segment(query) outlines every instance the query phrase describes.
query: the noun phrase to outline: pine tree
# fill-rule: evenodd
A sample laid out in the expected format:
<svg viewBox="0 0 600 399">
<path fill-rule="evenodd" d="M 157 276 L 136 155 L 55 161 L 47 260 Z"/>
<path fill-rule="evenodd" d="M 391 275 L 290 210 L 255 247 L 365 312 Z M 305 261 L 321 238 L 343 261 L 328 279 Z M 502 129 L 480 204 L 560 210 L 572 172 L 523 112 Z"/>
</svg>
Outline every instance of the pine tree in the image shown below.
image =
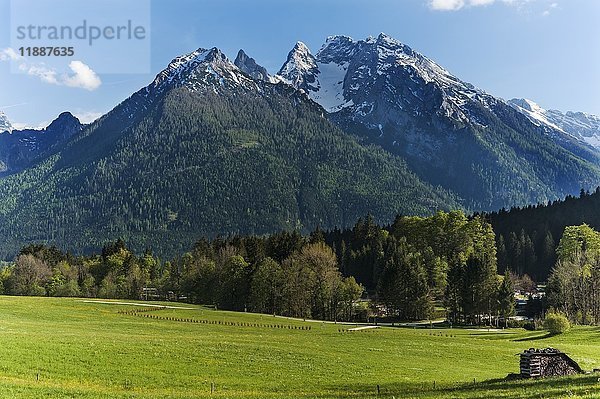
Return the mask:
<svg viewBox="0 0 600 399">
<path fill-rule="evenodd" d="M 509 271 L 507 270 L 504 275 L 502 282 L 498 290 L 498 309 L 500 316 L 505 319 L 505 326 L 508 326 L 507 322 L 507 318 L 514 315 L 515 311 L 515 306 L 514 289 L 510 275 Z"/>
<path fill-rule="evenodd" d="M 501 270 L 507 270 L 508 268 L 507 259 L 508 259 L 506 246 L 503 234 L 499 234 L 497 238 L 497 258 L 498 268 Z"/>
<path fill-rule="evenodd" d="M 556 262 L 556 243 L 551 232 L 548 230 L 545 236 L 542 244 L 541 259 L 543 269 L 550 270 Z"/>
<path fill-rule="evenodd" d="M 392 252 L 388 255 L 378 288 L 378 292 L 390 310 L 394 311 L 401 320 L 416 320 L 430 318 L 433 307 L 432 300 L 427 282 L 427 275 L 421 254 L 413 250 L 407 245 L 404 238 L 393 246 Z"/>
</svg>

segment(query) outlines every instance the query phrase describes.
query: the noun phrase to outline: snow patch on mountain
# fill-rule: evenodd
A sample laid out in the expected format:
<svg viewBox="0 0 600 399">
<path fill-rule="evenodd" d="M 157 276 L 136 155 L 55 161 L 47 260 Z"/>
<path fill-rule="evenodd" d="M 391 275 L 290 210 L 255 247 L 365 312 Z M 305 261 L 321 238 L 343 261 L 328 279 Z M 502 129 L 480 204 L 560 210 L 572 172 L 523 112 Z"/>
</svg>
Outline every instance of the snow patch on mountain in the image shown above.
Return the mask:
<svg viewBox="0 0 600 399">
<path fill-rule="evenodd" d="M 0 111 L 0 133 L 7 132 L 12 132 L 13 128 L 13 127 L 8 118 L 4 113 Z"/>
<path fill-rule="evenodd" d="M 546 110 L 534 102 L 528 99 L 520 99 L 516 98 L 508 101 L 511 106 L 527 116 L 535 124 L 556 129 L 565 133 L 596 148 L 600 148 L 600 117 L 582 112 L 575 112 L 569 111 L 565 113 L 557 110 Z"/>
<path fill-rule="evenodd" d="M 317 90 L 309 93 L 311 99 L 320 104 L 328 112 L 335 112 L 352 104 L 352 100 L 347 101 L 344 97 L 343 90 L 344 81 L 348 66 L 348 63 L 339 64 L 333 63 L 318 63 L 319 75 Z"/>
<path fill-rule="evenodd" d="M 205 89 L 208 87 L 217 93 L 219 87 L 226 87 L 237 86 L 252 89 L 257 89 L 256 82 L 227 58 L 217 47 L 208 50 L 201 48 L 186 55 L 175 58 L 165 69 L 158 74 L 152 84 L 146 88 L 147 93 L 156 91 L 160 92 L 170 88 L 184 86 L 193 91 Z"/>
<path fill-rule="evenodd" d="M 541 107 L 536 103 L 528 99 L 511 99 L 508 103 L 518 110 L 529 117 L 531 121 L 535 123 L 539 126 L 541 124 L 557 129 L 562 130 L 559 126 L 555 124 L 548 119 L 546 114 L 546 110 Z"/>
<path fill-rule="evenodd" d="M 310 51 L 302 42 L 298 42 L 289 54 L 287 59 L 278 74 L 282 80 L 298 89 L 303 90 L 329 113 L 334 113 L 351 107 L 356 117 L 361 118 L 372 112 L 376 102 L 374 97 L 385 97 L 390 104 L 413 115 L 423 115 L 426 101 L 423 88 L 430 84 L 436 86 L 444 94 L 438 105 L 439 114 L 464 122 L 473 121 L 477 124 L 477 118 L 472 118 L 470 109 L 466 105 L 476 99 L 486 106 L 495 101 L 489 95 L 469 84 L 462 81 L 428 58 L 413 50 L 408 46 L 382 32 L 377 38 L 371 37 L 358 41 L 346 36 L 330 36 L 314 57 Z"/>
</svg>

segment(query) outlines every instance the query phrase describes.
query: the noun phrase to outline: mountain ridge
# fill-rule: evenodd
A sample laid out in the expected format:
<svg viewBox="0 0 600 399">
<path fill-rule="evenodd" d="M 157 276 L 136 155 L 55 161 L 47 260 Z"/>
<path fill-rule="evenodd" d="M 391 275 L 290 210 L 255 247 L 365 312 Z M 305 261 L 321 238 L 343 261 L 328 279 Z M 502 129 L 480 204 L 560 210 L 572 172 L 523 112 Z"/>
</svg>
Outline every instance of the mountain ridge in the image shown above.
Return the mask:
<svg viewBox="0 0 600 399">
<path fill-rule="evenodd" d="M 548 110 L 544 109 L 534 102 L 528 99 L 521 99 L 515 98 L 508 101 L 508 103 L 520 112 L 527 116 L 533 123 L 537 123 L 566 133 L 579 140 L 595 148 L 600 148 L 600 116 L 595 115 L 582 112 L 567 111 L 566 113 L 556 110 Z"/>
<path fill-rule="evenodd" d="M 458 78 L 430 59 L 382 32 L 378 37 L 356 40 L 346 36 L 330 36 L 315 56 L 306 46 L 297 44 L 292 50 L 280 71 L 283 80 L 306 93 L 326 110 L 330 119 L 348 133 L 359 136 L 406 160 L 421 179 L 453 191 L 466 200 L 466 207 L 486 210 L 547 200 L 578 192 L 581 187 L 592 188 L 600 178 L 600 153 L 589 145 L 560 130 L 547 131 L 531 121 L 503 100 Z"/>
<path fill-rule="evenodd" d="M 0 236 L 5 242 L 3 257 L 12 255 L 25 242 L 50 242 L 82 252 L 93 250 L 120 236 L 141 250 L 150 246 L 159 254 L 173 255 L 187 249 L 201 236 L 214 237 L 223 234 L 263 234 L 279 230 L 309 230 L 317 227 L 349 226 L 366 213 L 371 213 L 379 220 L 391 220 L 397 213 L 428 214 L 438 209 L 461 208 L 453 193 L 423 182 L 408 169 L 404 161 L 374 146 L 364 144 L 341 130 L 324 117 L 322 108 L 303 93 L 285 84 L 256 80 L 233 64 L 219 49 L 199 50 L 175 59 L 151 82 L 76 135 L 62 149 L 33 167 L 0 181 Z"/>
<path fill-rule="evenodd" d="M 4 132 L 11 132 L 13 129 L 13 127 L 7 116 L 1 110 L 0 112 L 0 134 Z"/>
<path fill-rule="evenodd" d="M 5 175 L 17 173 L 33 165 L 37 161 L 47 156 L 64 144 L 71 138 L 81 132 L 84 126 L 78 119 L 69 112 L 63 112 L 45 128 L 41 129 L 14 129 L 9 133 L 7 132 L 0 134 L 0 177 Z"/>
<path fill-rule="evenodd" d="M 63 245 L 76 251 L 90 251 L 115 238 L 125 238 L 136 249 L 154 248 L 161 254 L 172 255 L 188 248 L 198 237 L 237 234 L 264 234 L 279 230 L 349 227 L 367 213 L 386 224 L 397 214 L 425 215 L 440 210 L 460 209 L 477 210 L 495 209 L 553 199 L 600 182 L 599 151 L 566 133 L 534 124 L 528 117 L 503 101 L 457 78 L 430 59 L 385 34 L 356 41 L 346 36 L 330 36 L 315 56 L 302 41 L 295 44 L 278 75 L 272 76 L 241 49 L 233 63 L 219 48 L 201 48 L 173 59 L 154 79 L 90 125 L 83 127 L 30 166 L 0 180 L 0 238 L 6 243 L 1 257 L 13 256 L 23 243 L 43 241 Z"/>
</svg>

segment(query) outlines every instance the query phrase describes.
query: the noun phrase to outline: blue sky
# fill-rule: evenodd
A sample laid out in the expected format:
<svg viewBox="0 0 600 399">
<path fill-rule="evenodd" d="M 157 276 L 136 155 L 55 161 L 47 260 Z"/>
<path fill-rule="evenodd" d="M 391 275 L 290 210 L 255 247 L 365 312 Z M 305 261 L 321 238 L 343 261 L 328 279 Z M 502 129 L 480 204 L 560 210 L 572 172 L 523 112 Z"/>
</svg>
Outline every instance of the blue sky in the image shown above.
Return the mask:
<svg viewBox="0 0 600 399">
<path fill-rule="evenodd" d="M 12 74 L 9 61 L 0 62 L 0 108 L 15 124 L 36 126 L 46 124 L 66 109 L 88 120 L 107 111 L 149 82 L 172 58 L 200 47 L 219 47 L 232 59 L 241 47 L 272 73 L 276 73 L 297 40 L 303 41 L 316 53 L 328 35 L 343 34 L 359 39 L 385 32 L 431 58 L 462 79 L 502 98 L 525 97 L 537 102 L 544 108 L 581 111 L 600 114 L 600 0 L 310 0 L 306 1 L 242 0 L 154 0 L 151 4 L 149 73 L 107 74 L 97 71 L 94 59 L 77 59 L 81 64 L 69 66 L 69 60 L 60 60 L 58 80 L 41 79 L 40 74 Z M 4 51 L 11 46 L 10 0 L 0 0 L 0 48 Z M 128 57 L 103 50 L 102 58 L 118 65 Z M 68 18 L 69 10 L 56 7 L 56 13 Z M 79 7 L 86 7 L 87 1 L 78 1 Z M 50 0 L 28 0 L 43 3 Z"/>
</svg>

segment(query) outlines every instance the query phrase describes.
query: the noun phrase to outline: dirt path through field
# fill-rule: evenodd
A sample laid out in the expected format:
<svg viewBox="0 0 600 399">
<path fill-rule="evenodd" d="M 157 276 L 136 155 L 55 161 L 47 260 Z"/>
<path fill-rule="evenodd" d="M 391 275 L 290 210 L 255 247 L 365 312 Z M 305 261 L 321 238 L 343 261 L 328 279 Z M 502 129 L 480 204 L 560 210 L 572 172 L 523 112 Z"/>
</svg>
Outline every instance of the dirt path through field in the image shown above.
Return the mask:
<svg viewBox="0 0 600 399">
<path fill-rule="evenodd" d="M 357 327 L 348 329 L 348 331 L 358 331 L 370 329 L 376 329 L 381 327 L 379 326 L 364 326 L 362 327 Z"/>
<path fill-rule="evenodd" d="M 108 301 L 88 300 L 84 300 L 81 302 L 90 303 L 104 304 L 119 305 L 129 305 L 133 306 L 152 307 L 168 309 L 192 310 L 194 310 L 197 308 L 187 307 L 174 306 L 162 305 L 150 304 L 146 303 L 126 302 Z"/>
</svg>

